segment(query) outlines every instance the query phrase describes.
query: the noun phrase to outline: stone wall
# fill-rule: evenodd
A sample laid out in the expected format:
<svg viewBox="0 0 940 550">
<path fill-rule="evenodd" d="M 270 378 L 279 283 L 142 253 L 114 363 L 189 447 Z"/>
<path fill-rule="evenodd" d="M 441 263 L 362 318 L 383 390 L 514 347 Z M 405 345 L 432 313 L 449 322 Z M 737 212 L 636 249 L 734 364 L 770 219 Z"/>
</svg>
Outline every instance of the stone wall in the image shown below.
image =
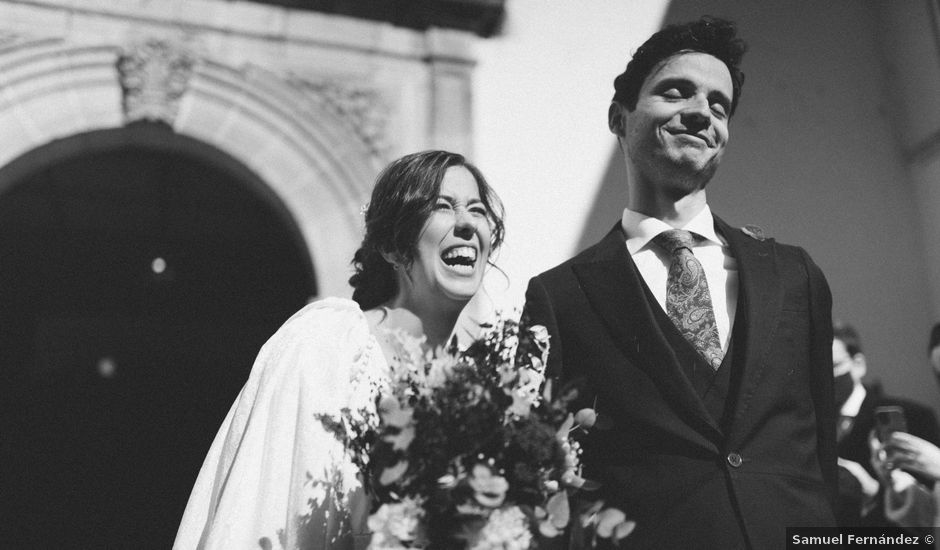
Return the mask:
<svg viewBox="0 0 940 550">
<path fill-rule="evenodd" d="M 389 24 L 243 2 L 216 0 L 121 0 L 43 0 L 27 3 L 0 1 L 0 168 L 23 154 L 54 140 L 144 120 L 162 121 L 181 134 L 217 147 L 251 169 L 276 192 L 292 215 L 310 250 L 321 295 L 347 295 L 348 262 L 361 237 L 360 206 L 366 201 L 376 174 L 388 161 L 404 153 L 427 148 L 449 148 L 469 153 L 471 146 L 471 84 L 474 36 L 467 32 L 431 28 L 425 32 L 394 27 Z"/>
</svg>

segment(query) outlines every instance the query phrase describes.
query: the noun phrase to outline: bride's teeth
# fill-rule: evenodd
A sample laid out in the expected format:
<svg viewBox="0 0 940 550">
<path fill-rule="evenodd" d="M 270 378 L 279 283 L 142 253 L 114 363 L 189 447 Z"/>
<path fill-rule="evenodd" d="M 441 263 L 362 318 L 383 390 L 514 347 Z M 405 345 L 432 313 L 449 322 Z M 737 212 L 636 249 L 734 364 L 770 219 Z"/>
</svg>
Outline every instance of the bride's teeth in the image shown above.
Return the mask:
<svg viewBox="0 0 940 550">
<path fill-rule="evenodd" d="M 477 256 L 477 252 L 475 248 L 467 246 L 462 246 L 449 249 L 442 254 L 442 258 L 450 265 L 469 265 L 475 263 Z"/>
</svg>

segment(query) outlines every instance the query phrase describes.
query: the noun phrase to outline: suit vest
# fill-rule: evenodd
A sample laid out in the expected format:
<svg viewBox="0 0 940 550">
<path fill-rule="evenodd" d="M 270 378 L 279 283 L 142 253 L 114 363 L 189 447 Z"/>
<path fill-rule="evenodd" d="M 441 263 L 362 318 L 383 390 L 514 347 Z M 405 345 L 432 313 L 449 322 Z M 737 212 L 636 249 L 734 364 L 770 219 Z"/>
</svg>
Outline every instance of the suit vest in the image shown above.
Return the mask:
<svg viewBox="0 0 940 550">
<path fill-rule="evenodd" d="M 726 435 L 733 416 L 735 400 L 741 377 L 740 369 L 735 369 L 735 364 L 743 364 L 742 360 L 734 361 L 737 354 L 735 342 L 743 342 L 744 318 L 743 296 L 739 294 L 734 324 L 726 353 L 718 369 L 714 370 L 679 331 L 658 302 L 644 281 L 643 287 L 658 326 L 660 330 L 675 353 L 683 371 L 711 416 Z"/>
</svg>

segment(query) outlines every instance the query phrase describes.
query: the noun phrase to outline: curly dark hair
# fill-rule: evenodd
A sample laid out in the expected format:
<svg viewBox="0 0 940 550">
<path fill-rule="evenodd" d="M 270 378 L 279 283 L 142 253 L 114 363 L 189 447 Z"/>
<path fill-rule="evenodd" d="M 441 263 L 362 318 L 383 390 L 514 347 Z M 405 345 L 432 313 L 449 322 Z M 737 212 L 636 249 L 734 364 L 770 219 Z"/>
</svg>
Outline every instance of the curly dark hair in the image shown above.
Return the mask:
<svg viewBox="0 0 940 550">
<path fill-rule="evenodd" d="M 730 114 L 734 113 L 740 97 L 744 79 L 744 75 L 739 66 L 747 47 L 744 41 L 736 36 L 737 30 L 736 25 L 728 20 L 706 16 L 693 22 L 668 26 L 654 34 L 642 45 L 636 51 L 624 72 L 617 76 L 614 81 L 615 93 L 612 100 L 623 105 L 631 112 L 635 109 L 641 87 L 649 74 L 660 62 L 680 52 L 691 51 L 704 53 L 714 56 L 726 65 L 731 75 L 733 92 Z"/>
<path fill-rule="evenodd" d="M 927 351 L 929 356 L 932 351 L 935 347 L 940 346 L 940 323 L 936 323 L 932 328 L 929 338 Z"/>
<path fill-rule="evenodd" d="M 844 345 L 848 354 L 853 357 L 862 351 L 861 339 L 856 329 L 852 325 L 839 321 L 833 322 L 833 336 L 834 340 L 841 341 Z"/>
<path fill-rule="evenodd" d="M 448 168 L 459 166 L 466 168 L 474 177 L 491 226 L 491 253 L 499 248 L 504 236 L 503 205 L 478 169 L 459 154 L 440 150 L 431 150 L 407 155 L 389 164 L 378 176 L 365 217 L 365 236 L 352 261 L 356 271 L 348 281 L 354 289 L 353 298 L 363 310 L 375 308 L 392 299 L 398 293 L 398 283 L 392 264 L 387 261 L 385 255 L 396 257 L 406 269 L 414 260 L 418 238 L 438 199 L 442 181 Z"/>
</svg>

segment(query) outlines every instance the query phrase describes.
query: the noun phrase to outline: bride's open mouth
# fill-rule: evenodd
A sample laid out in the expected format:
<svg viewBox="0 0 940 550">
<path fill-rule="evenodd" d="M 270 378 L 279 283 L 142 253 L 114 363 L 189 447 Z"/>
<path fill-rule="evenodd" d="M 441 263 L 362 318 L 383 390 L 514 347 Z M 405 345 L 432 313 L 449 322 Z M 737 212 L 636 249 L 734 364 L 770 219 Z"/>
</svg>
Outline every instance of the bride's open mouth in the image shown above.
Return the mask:
<svg viewBox="0 0 940 550">
<path fill-rule="evenodd" d="M 468 245 L 458 245 L 449 247 L 442 252 L 441 257 L 443 263 L 451 269 L 462 274 L 471 274 L 476 264 L 478 256 L 478 252 L 475 247 Z"/>
</svg>

